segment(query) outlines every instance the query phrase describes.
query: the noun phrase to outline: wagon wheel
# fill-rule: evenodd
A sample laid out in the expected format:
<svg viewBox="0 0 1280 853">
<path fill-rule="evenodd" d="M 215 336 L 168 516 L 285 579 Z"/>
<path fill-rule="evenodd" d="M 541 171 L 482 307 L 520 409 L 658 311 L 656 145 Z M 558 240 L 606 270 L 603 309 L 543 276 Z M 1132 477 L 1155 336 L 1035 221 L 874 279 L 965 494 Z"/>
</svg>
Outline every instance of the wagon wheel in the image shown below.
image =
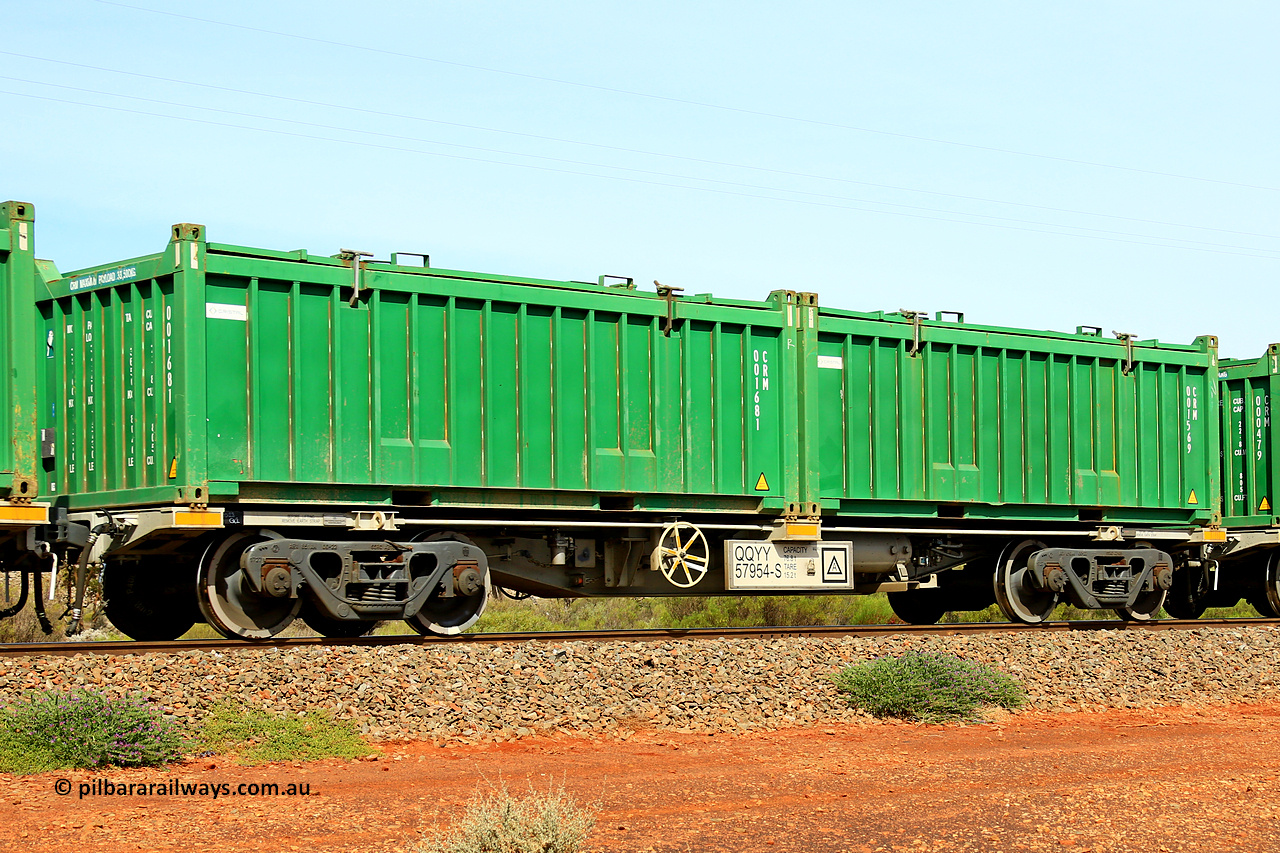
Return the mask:
<svg viewBox="0 0 1280 853">
<path fill-rule="evenodd" d="M 665 527 L 651 556 L 651 568 L 661 573 L 673 585 L 682 588 L 692 588 L 706 575 L 709 564 L 709 548 L 706 538 L 698 528 L 685 522 L 674 522 Z"/>
<path fill-rule="evenodd" d="M 197 596 L 200 609 L 209 625 L 225 637 L 232 639 L 267 639 L 280 633 L 291 624 L 301 608 L 302 600 L 296 597 L 278 598 L 255 592 L 248 582 L 240 561 L 244 552 L 254 544 L 283 537 L 270 530 L 250 531 L 238 531 L 209 545 L 201 559 L 197 575 Z"/>
<path fill-rule="evenodd" d="M 174 640 L 190 630 L 200 615 L 194 598 L 190 563 L 180 562 L 176 564 L 168 558 L 149 557 L 138 561 L 110 560 L 105 564 L 103 576 L 103 592 L 106 617 L 116 629 L 133 639 L 143 641 Z"/>
<path fill-rule="evenodd" d="M 1249 600 L 1263 617 L 1273 617 L 1280 616 L 1280 550 L 1271 552 L 1266 561 L 1264 569 L 1264 591 Z"/>
<path fill-rule="evenodd" d="M 1157 586 L 1152 591 L 1140 593 L 1132 606 L 1116 608 L 1114 612 L 1124 621 L 1151 621 L 1164 605 L 1169 591 L 1161 589 Z M 1152 548 L 1152 543 L 1140 541 L 1135 543 L 1136 548 Z"/>
<path fill-rule="evenodd" d="M 1027 624 L 1036 624 L 1046 622 L 1059 602 L 1059 594 L 1053 590 L 1037 586 L 1032 576 L 1028 561 L 1032 554 L 1047 547 L 1044 543 L 1034 540 L 1025 540 L 1015 544 L 1011 543 L 1002 553 L 997 563 L 994 579 L 994 588 L 997 601 L 1002 611 L 1010 620 Z"/>
<path fill-rule="evenodd" d="M 450 636 L 459 635 L 474 625 L 483 615 L 492 587 L 491 575 L 486 566 L 481 574 L 480 585 L 468 594 L 457 589 L 455 596 L 445 597 L 439 587 L 432 591 L 420 610 L 405 621 L 419 635 Z M 445 540 L 462 542 L 481 550 L 471 539 L 452 530 L 425 535 L 414 536 L 414 541 L 428 541 Z"/>
<path fill-rule="evenodd" d="M 948 603 L 941 589 L 917 589 L 900 592 L 891 592 L 887 594 L 889 604 L 894 614 L 905 623 L 915 625 L 928 625 L 937 623 L 948 610 Z"/>
</svg>

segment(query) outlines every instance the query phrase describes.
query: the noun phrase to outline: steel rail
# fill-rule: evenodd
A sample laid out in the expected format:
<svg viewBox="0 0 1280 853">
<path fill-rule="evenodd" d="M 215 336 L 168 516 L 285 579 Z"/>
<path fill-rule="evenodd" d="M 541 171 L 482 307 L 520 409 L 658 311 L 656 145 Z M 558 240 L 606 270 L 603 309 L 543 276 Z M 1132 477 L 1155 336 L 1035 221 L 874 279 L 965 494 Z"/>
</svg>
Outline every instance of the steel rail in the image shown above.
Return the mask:
<svg viewBox="0 0 1280 853">
<path fill-rule="evenodd" d="M 453 637 L 420 636 L 415 634 L 374 636 L 358 638 L 290 637 L 251 642 L 242 640 L 208 639 L 149 641 L 60 642 L 0 644 L 0 658 L 75 655 L 79 654 L 120 655 L 206 651 L 248 651 L 267 648 L 326 647 L 373 647 L 463 645 L 534 642 L 608 642 L 612 641 L 651 642 L 728 638 L 753 639 L 873 637 L 877 636 L 1121 630 L 1125 631 L 1182 630 L 1231 627 L 1280 626 L 1280 618 L 1245 618 L 1235 619 L 1157 620 L 1143 622 L 1114 620 L 1062 621 L 1031 625 L 1008 623 L 962 623 L 919 626 L 890 624 L 834 626 L 671 629 L 637 629 L 610 631 L 579 631 L 465 634 Z"/>
</svg>

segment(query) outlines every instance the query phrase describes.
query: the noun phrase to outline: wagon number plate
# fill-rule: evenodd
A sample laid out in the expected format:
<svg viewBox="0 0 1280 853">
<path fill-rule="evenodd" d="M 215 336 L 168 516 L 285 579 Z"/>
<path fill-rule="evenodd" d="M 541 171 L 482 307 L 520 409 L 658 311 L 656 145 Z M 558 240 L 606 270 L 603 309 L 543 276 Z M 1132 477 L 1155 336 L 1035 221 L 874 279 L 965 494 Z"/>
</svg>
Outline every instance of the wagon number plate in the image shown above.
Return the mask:
<svg viewBox="0 0 1280 853">
<path fill-rule="evenodd" d="M 767 589 L 771 590 L 850 589 L 854 586 L 851 568 L 851 543 L 743 540 L 727 540 L 725 544 L 726 590 Z"/>
</svg>

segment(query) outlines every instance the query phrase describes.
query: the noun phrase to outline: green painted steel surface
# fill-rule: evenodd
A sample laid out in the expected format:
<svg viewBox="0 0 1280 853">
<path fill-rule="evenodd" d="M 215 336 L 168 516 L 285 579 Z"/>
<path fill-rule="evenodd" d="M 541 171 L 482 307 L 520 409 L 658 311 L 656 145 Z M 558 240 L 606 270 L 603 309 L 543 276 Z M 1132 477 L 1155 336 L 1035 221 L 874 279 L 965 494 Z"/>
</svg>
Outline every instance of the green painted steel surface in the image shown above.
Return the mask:
<svg viewBox="0 0 1280 853">
<path fill-rule="evenodd" d="M 1246 361 L 1223 361 L 1222 366 L 1222 424 L 1224 508 L 1224 525 L 1235 527 L 1280 526 L 1280 510 L 1275 509 L 1280 481 L 1280 433 L 1272 427 L 1271 408 L 1280 390 L 1280 344 L 1272 344 L 1261 359 Z"/>
<path fill-rule="evenodd" d="M 48 488 L 80 506 L 209 499 L 525 506 L 760 509 L 761 503 L 781 505 L 791 465 L 787 377 L 777 369 L 795 332 L 786 326 L 788 293 L 769 302 L 726 307 L 707 299 L 683 301 L 678 331 L 664 335 L 667 302 L 654 295 L 578 283 L 537 281 L 371 263 L 361 270 L 362 296 L 354 307 L 352 262 L 204 243 L 201 227 L 183 225 L 163 253 L 66 275 L 40 307 L 55 342 L 47 391 L 58 407 L 59 455 Z"/>
<path fill-rule="evenodd" d="M 892 513 L 976 517 L 1031 517 L 1113 522 L 1210 521 L 1218 510 L 1216 338 L 1202 338 L 1189 347 L 1134 341 L 1131 365 L 1126 343 L 1082 334 L 1043 333 L 913 319 L 903 316 L 823 310 L 818 316 L 818 392 L 821 396 L 820 459 L 824 505 L 845 514 L 884 513 L 888 502 L 916 502 L 887 508 Z"/>
<path fill-rule="evenodd" d="M 354 261 L 207 243 L 201 226 L 179 225 L 163 253 L 65 275 L 39 300 L 43 335 L 54 335 L 45 386 L 59 449 L 46 489 L 76 507 L 196 501 L 410 504 L 523 508 L 799 513 L 821 506 L 826 515 L 951 517 L 1173 523 L 1211 520 L 1219 506 L 1216 340 L 1181 346 L 938 322 L 819 308 L 815 294 L 778 290 L 766 302 L 681 298 L 584 283 L 515 278 L 369 262 L 360 268 L 361 294 L 353 306 Z"/>
<path fill-rule="evenodd" d="M 0 204 L 0 376 L 4 376 L 3 395 L 0 399 L 0 497 L 34 498 L 37 486 L 38 459 L 37 404 L 35 364 L 37 344 L 33 338 L 35 318 L 33 290 L 37 277 L 34 255 L 34 208 L 28 203 L 11 201 Z"/>
</svg>

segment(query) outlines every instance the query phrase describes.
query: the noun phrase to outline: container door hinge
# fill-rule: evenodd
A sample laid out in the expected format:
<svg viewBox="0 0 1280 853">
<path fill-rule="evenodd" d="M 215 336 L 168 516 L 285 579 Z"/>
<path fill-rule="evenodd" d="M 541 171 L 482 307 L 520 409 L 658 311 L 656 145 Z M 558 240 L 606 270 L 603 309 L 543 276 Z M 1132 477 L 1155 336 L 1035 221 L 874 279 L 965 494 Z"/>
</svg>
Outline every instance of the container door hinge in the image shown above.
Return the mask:
<svg viewBox="0 0 1280 853">
<path fill-rule="evenodd" d="M 362 258 L 372 257 L 374 253 L 346 249 L 342 249 L 334 257 L 340 260 L 351 262 L 353 273 L 353 293 L 348 303 L 353 307 L 357 306 L 361 290 L 363 289 L 361 272 L 363 267 Z"/>
<path fill-rule="evenodd" d="M 1132 371 L 1135 363 L 1134 354 L 1134 340 L 1136 336 L 1134 334 L 1115 332 L 1113 331 L 1114 336 L 1125 345 L 1125 357 L 1122 367 L 1122 373 L 1128 376 Z"/>
<path fill-rule="evenodd" d="M 675 321 L 675 301 L 683 291 L 683 287 L 666 286 L 655 280 L 654 284 L 657 289 L 657 294 L 666 301 L 667 310 L 665 322 L 663 330 L 665 336 L 669 337 Z"/>
<path fill-rule="evenodd" d="M 922 341 L 922 321 L 927 317 L 927 312 L 915 311 L 901 309 L 898 313 L 912 323 L 912 339 L 908 346 L 908 356 L 916 356 L 919 352 Z"/>
</svg>

